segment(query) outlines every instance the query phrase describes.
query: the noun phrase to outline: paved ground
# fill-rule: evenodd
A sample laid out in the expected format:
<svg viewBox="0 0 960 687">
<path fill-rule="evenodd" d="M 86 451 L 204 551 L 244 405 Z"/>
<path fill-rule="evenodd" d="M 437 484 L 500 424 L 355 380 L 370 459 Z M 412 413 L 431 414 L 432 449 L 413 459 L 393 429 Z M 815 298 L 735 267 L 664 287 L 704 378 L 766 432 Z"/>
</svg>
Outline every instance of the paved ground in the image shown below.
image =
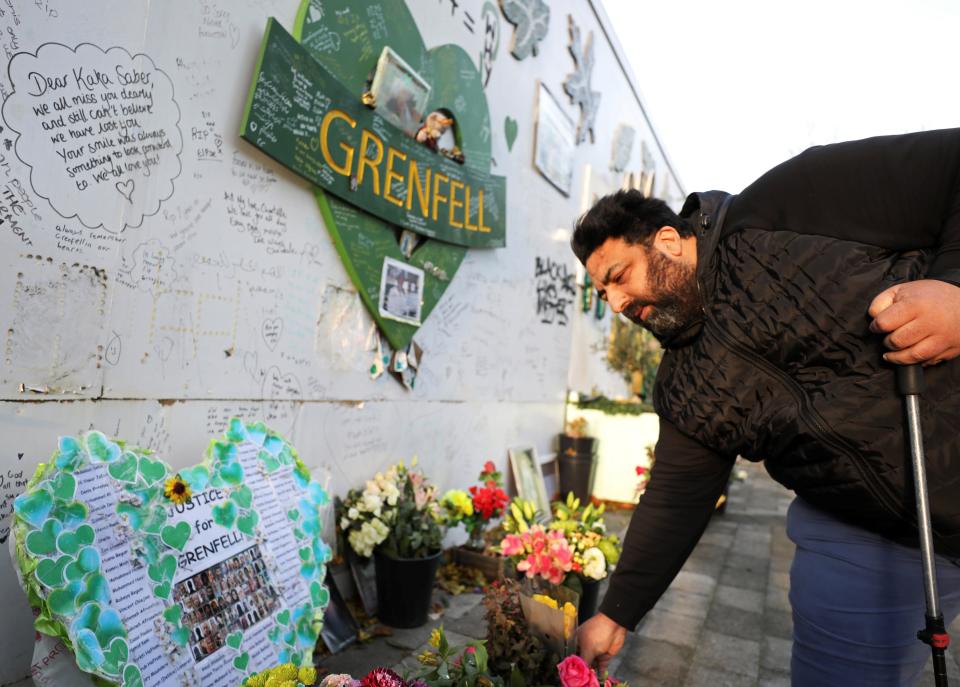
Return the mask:
<svg viewBox="0 0 960 687">
<path fill-rule="evenodd" d="M 713 519 L 701 541 L 670 588 L 629 639 L 612 666 L 611 673 L 637 687 L 789 687 L 792 620 L 788 601 L 789 571 L 794 547 L 785 535 L 785 513 L 792 496 L 768 477 L 761 466 L 743 464 L 748 479 L 732 484 L 726 513 Z M 477 593 L 448 598 L 449 605 L 443 617 L 421 629 L 397 631 L 390 637 L 351 647 L 322 663 L 328 670 L 362 676 L 374 665 L 412 665 L 413 657 L 423 649 L 432 626 L 442 622 L 453 642 L 460 636 L 482 638 L 486 630 Z M 951 684 L 960 684 L 956 653 L 947 658 Z M 607 518 L 610 528 L 625 528 L 629 514 L 612 514 Z M 951 635 L 960 639 L 960 621 L 951 628 Z M 932 675 L 922 684 L 933 685 Z"/>
</svg>

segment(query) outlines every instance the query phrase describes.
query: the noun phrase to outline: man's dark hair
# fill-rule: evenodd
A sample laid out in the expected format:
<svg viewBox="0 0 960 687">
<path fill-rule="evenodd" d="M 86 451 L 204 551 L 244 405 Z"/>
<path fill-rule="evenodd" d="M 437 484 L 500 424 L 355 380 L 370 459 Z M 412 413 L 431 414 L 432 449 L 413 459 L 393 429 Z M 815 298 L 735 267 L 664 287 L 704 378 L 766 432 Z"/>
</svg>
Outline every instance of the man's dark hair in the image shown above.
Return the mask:
<svg viewBox="0 0 960 687">
<path fill-rule="evenodd" d="M 673 226 L 682 237 L 692 236 L 694 232 L 690 224 L 675 213 L 661 200 L 644 196 L 640 191 L 631 189 L 618 191 L 600 198 L 577 222 L 571 241 L 571 248 L 581 262 L 585 264 L 590 255 L 609 238 L 622 238 L 629 244 L 645 243 L 663 226 Z"/>
</svg>

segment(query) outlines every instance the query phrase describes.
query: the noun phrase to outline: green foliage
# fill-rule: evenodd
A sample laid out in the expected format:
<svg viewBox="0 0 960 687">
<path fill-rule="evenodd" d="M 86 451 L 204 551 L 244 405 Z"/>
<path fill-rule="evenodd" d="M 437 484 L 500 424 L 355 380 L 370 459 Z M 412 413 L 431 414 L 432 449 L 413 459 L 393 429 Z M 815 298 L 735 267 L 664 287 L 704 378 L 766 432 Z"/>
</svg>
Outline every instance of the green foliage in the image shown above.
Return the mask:
<svg viewBox="0 0 960 687">
<path fill-rule="evenodd" d="M 578 401 L 576 405 L 579 409 L 588 410 L 596 410 L 609 415 L 638 415 L 646 413 L 656 412 L 651 404 L 646 402 L 638 403 L 633 402 L 617 401 L 602 396 L 585 400 Z"/>
<path fill-rule="evenodd" d="M 418 660 L 424 667 L 405 681 L 409 683 L 419 679 L 431 687 L 504 687 L 504 680 L 490 673 L 488 653 L 484 641 L 471 641 L 461 646 L 451 646 L 441 626 L 432 632 L 430 642 L 435 651 L 429 650 L 425 651 L 418 656 Z"/>
<path fill-rule="evenodd" d="M 611 370 L 620 374 L 630 387 L 633 393 L 648 402 L 651 398 L 654 378 L 662 357 L 663 350 L 653 335 L 645 329 L 623 320 L 621 317 L 613 317 L 612 326 L 607 354 L 607 364 Z"/>
<path fill-rule="evenodd" d="M 406 480 L 401 487 L 403 495 L 398 501 L 390 533 L 382 545 L 383 550 L 387 553 L 399 558 L 414 558 L 426 556 L 440 550 L 444 532 L 439 520 L 439 514 L 433 502 L 429 505 L 435 507 L 419 507 L 414 493 L 415 487 L 411 480 Z"/>
</svg>

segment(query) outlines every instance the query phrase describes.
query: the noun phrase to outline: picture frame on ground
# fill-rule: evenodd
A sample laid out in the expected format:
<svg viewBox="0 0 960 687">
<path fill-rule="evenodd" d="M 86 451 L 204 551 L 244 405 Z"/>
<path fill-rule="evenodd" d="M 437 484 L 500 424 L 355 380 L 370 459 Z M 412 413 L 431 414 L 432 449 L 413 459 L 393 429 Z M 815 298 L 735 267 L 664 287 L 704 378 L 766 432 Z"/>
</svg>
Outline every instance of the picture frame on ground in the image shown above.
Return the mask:
<svg viewBox="0 0 960 687">
<path fill-rule="evenodd" d="M 558 102 L 541 82 L 539 86 L 536 119 L 534 164 L 543 176 L 564 195 L 569 196 L 571 191 L 576 140 L 575 128 L 573 122 L 562 109 Z"/>
<path fill-rule="evenodd" d="M 424 271 L 393 258 L 385 257 L 382 268 L 379 297 L 379 313 L 383 317 L 419 326 L 421 322 L 421 312 L 423 297 Z"/>
<path fill-rule="evenodd" d="M 509 449 L 508 454 L 512 472 L 517 491 L 519 497 L 531 501 L 544 514 L 550 514 L 550 505 L 542 469 L 534 446 L 522 446 Z"/>
<path fill-rule="evenodd" d="M 338 587 L 336 580 L 328 569 L 326 577 L 326 585 L 330 595 L 329 603 L 324 613 L 321 637 L 331 653 L 336 653 L 358 640 L 358 626 Z"/>
<path fill-rule="evenodd" d="M 431 89 L 430 84 L 425 80 L 390 47 L 384 47 L 378 60 L 370 91 L 374 98 L 376 112 L 412 137 L 416 135 L 424 116 Z"/>
</svg>

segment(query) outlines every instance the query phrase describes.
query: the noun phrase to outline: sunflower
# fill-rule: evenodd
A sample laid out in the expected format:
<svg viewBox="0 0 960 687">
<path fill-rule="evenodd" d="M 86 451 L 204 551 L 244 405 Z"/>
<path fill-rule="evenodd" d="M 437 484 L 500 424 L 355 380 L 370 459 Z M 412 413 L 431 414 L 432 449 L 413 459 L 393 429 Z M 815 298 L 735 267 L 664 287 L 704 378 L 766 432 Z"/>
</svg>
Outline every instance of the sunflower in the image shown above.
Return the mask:
<svg viewBox="0 0 960 687">
<path fill-rule="evenodd" d="M 183 504 L 191 500 L 191 490 L 188 484 L 183 480 L 179 474 L 175 475 L 165 481 L 164 492 L 165 497 L 176 504 Z"/>
</svg>

